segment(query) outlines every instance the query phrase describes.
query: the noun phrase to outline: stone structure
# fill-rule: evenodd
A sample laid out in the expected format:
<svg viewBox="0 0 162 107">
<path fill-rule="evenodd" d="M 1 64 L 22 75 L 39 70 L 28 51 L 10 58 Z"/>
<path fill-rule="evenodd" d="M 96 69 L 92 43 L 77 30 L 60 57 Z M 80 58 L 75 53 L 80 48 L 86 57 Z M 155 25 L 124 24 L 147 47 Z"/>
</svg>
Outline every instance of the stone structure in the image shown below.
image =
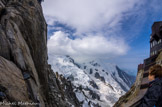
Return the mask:
<svg viewBox="0 0 162 107">
<path fill-rule="evenodd" d="M 148 80 L 149 68 L 153 65 L 158 64 L 162 65 L 162 21 L 158 22 L 155 22 L 152 26 L 152 33 L 150 37 L 150 57 L 146 59 L 145 59 L 143 64 L 139 64 L 138 67 L 138 71 L 136 81 L 135 83 L 127 93 L 118 100 L 114 106 L 115 107 L 134 107 L 139 103 L 140 103 L 141 98 L 143 97 L 147 90 L 149 81 Z"/>
<path fill-rule="evenodd" d="M 152 26 L 152 33 L 150 37 L 150 57 L 155 55 L 159 53 L 157 52 L 161 51 L 159 50 L 162 49 L 162 35 L 161 37 L 162 33 L 162 21 L 160 22 L 155 22 Z"/>
<path fill-rule="evenodd" d="M 143 69 L 144 70 L 143 79 L 141 85 L 141 89 L 146 89 L 148 85 L 148 73 L 149 73 L 148 69 L 153 65 L 157 64 L 158 56 L 160 56 L 160 54 L 162 47 L 162 21 L 160 22 L 154 22 L 154 24 L 152 26 L 152 33 L 150 37 L 150 57 L 144 60 L 144 64 Z"/>
</svg>

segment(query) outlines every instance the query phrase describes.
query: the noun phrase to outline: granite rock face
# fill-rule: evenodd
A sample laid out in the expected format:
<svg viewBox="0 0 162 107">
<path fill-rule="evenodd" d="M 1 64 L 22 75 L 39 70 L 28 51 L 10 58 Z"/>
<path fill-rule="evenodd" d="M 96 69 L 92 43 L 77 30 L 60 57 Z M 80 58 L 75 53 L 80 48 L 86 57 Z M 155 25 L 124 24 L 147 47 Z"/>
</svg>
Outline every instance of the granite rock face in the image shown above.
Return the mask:
<svg viewBox="0 0 162 107">
<path fill-rule="evenodd" d="M 37 106 L 44 107 L 69 107 L 72 105 L 79 106 L 78 101 L 73 93 L 72 87 L 68 84 L 66 84 L 66 80 L 64 80 L 62 87 L 66 85 L 70 90 L 72 96 L 69 96 L 65 91 L 61 89 L 61 82 L 54 76 L 56 76 L 51 69 L 47 62 L 48 57 L 47 52 L 47 25 L 44 18 L 41 5 L 39 4 L 37 0 L 0 0 L 0 85 L 6 89 L 4 93 L 6 94 L 6 101 L 15 102 L 22 101 L 39 103 Z M 55 97 L 59 95 L 61 97 Z"/>
<path fill-rule="evenodd" d="M 0 87 L 2 91 L 3 90 L 2 87 L 5 87 L 4 91 L 7 91 L 5 92 L 8 97 L 9 100 L 14 101 L 20 101 L 21 98 L 21 101 L 30 101 L 27 89 L 27 87 L 24 80 L 20 69 L 18 68 L 17 67 L 13 62 L 7 60 L 2 57 L 0 57 L 0 85 L 1 83 Z M 11 81 L 12 83 L 12 84 L 10 83 Z M 11 78 L 8 78 L 9 77 Z M 20 91 L 17 91 L 18 90 Z"/>
</svg>

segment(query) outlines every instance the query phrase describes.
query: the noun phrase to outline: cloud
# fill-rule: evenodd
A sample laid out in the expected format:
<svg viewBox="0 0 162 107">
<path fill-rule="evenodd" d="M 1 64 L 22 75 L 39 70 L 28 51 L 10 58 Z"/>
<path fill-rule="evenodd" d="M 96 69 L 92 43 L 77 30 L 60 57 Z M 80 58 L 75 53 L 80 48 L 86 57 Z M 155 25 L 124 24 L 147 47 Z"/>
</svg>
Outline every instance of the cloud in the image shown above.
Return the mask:
<svg viewBox="0 0 162 107">
<path fill-rule="evenodd" d="M 78 60 L 83 58 L 87 58 L 91 59 L 96 58 L 105 58 L 115 57 L 120 55 L 124 55 L 127 51 L 128 50 L 128 46 L 125 44 L 123 39 L 121 38 L 110 38 L 108 39 L 103 36 L 99 34 L 95 35 L 90 35 L 80 38 L 70 39 L 68 33 L 65 33 L 61 31 L 57 31 L 52 35 L 48 41 L 48 45 L 47 43 L 48 48 L 49 56 L 53 54 L 60 55 L 69 55 L 78 59 Z"/>
<path fill-rule="evenodd" d="M 100 0 L 45 0 L 42 4 L 45 17 L 48 24 L 48 43 L 49 59 L 51 54 L 70 55 L 74 57 L 84 61 L 89 58 L 90 59 L 98 58 L 103 59 L 108 62 L 113 62 L 119 64 L 123 68 L 127 68 L 131 69 L 136 70 L 137 64 L 141 62 L 145 57 L 139 55 L 146 55 L 140 50 L 149 51 L 149 48 L 145 48 L 148 44 L 150 31 L 151 31 L 151 26 L 154 21 L 161 20 L 162 15 L 160 13 L 162 9 L 161 7 L 162 1 L 160 0 Z M 137 48 L 137 44 L 142 44 Z M 135 52 L 139 52 L 139 54 L 134 54 Z M 109 58 L 109 60 L 106 59 Z"/>
<path fill-rule="evenodd" d="M 138 0 L 132 0 L 134 1 L 126 0 L 114 0 L 112 1 L 104 0 L 52 0 L 50 1 L 45 1 L 43 4 L 43 8 L 47 23 L 52 27 L 48 27 L 51 33 L 53 28 L 54 27 L 53 33 L 54 33 L 48 41 L 48 46 L 49 54 L 53 53 L 56 54 L 65 54 L 77 57 L 88 58 L 92 57 L 97 58 L 101 57 L 103 58 L 107 57 L 108 58 L 122 55 L 126 54 L 127 51 L 129 46 L 128 45 L 125 41 L 123 37 L 126 36 L 120 33 L 121 27 L 121 20 L 123 19 L 124 15 L 128 15 L 135 6 L 137 7 L 141 2 L 139 4 Z M 74 29 L 75 32 L 69 33 L 65 32 L 65 26 L 68 26 L 69 28 Z M 60 27 L 56 26 L 56 23 L 60 23 L 64 25 L 66 25 Z M 74 39 L 70 39 L 69 36 L 78 36 Z"/>
<path fill-rule="evenodd" d="M 68 25 L 69 26 L 76 29 L 78 34 L 94 32 L 95 31 L 100 31 L 104 29 L 111 30 L 119 26 L 120 25 L 120 21 L 123 19 L 123 15 L 126 15 L 127 12 L 134 11 L 134 7 L 137 6 L 142 3 L 140 0 L 95 0 L 52 0 L 50 1 L 46 0 L 43 4 L 43 8 L 46 19 L 48 24 L 51 25 L 56 21 L 58 21 Z"/>
</svg>

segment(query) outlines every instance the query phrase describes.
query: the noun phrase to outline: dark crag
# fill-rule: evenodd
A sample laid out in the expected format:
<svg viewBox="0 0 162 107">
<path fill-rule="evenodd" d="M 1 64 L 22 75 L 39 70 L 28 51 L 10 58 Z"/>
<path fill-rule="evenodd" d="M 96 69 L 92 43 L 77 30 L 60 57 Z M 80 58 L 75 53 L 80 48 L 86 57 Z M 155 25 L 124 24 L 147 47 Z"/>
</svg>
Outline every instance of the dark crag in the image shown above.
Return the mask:
<svg viewBox="0 0 162 107">
<path fill-rule="evenodd" d="M 75 106 L 79 106 L 79 103 L 73 91 L 72 86 L 68 83 L 66 79 L 63 80 L 56 77 L 47 62 L 48 55 L 47 52 L 47 25 L 44 18 L 42 11 L 42 7 L 37 0 L 0 0 L 0 85 L 6 89 L 4 92 L 0 90 L 6 97 L 1 100 L 11 102 L 32 102 L 37 103 L 42 107 L 69 107 L 73 105 Z M 70 93 L 72 93 L 72 97 L 67 93 L 65 87 L 68 87 Z"/>
</svg>

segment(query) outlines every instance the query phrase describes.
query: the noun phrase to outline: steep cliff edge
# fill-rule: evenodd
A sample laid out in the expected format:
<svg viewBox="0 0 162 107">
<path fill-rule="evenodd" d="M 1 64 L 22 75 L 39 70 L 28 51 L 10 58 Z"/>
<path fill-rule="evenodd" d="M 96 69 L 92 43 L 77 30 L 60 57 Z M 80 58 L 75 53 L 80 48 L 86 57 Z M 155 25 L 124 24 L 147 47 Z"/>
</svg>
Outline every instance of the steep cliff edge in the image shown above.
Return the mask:
<svg viewBox="0 0 162 107">
<path fill-rule="evenodd" d="M 138 105 L 140 103 L 141 97 L 142 99 L 145 94 L 147 90 L 148 86 L 147 81 L 148 83 L 148 77 L 147 79 L 148 75 L 149 67 L 153 66 L 151 65 L 155 65 L 157 64 L 162 66 L 162 52 L 161 50 L 157 53 L 159 54 L 154 55 L 154 56 L 147 59 L 146 60 L 145 58 L 145 63 L 141 65 L 145 65 L 141 68 L 143 69 L 139 69 L 138 72 L 136 79 L 136 81 L 129 91 L 126 94 L 119 98 L 119 100 L 115 103 L 114 107 L 136 107 L 136 105 Z M 146 62 L 149 59 L 151 59 L 151 63 L 150 61 L 149 66 L 148 65 Z"/>
<path fill-rule="evenodd" d="M 142 96 L 138 96 L 140 88 L 141 82 L 142 82 L 143 74 L 144 71 L 142 69 L 140 70 L 139 71 L 137 75 L 136 80 L 134 84 L 126 94 L 120 97 L 118 101 L 115 103 L 113 107 L 128 107 L 134 103 L 134 102 L 138 101 L 138 98 L 136 98 L 137 96 L 140 97 L 139 100 L 141 97 Z"/>
<path fill-rule="evenodd" d="M 78 100 L 76 98 L 73 92 L 72 87 L 68 81 L 60 79 L 54 74 L 47 62 L 48 55 L 47 54 L 47 45 L 46 47 L 47 39 L 47 25 L 43 16 L 42 12 L 42 8 L 40 4 L 39 4 L 37 0 L 0 0 L 0 91 L 6 95 L 3 101 L 10 102 L 14 102 L 19 107 L 18 102 L 34 102 L 35 106 L 48 107 L 66 107 L 74 105 L 75 106 L 79 106 Z M 72 96 L 69 96 L 66 92 L 68 88 Z"/>
</svg>

